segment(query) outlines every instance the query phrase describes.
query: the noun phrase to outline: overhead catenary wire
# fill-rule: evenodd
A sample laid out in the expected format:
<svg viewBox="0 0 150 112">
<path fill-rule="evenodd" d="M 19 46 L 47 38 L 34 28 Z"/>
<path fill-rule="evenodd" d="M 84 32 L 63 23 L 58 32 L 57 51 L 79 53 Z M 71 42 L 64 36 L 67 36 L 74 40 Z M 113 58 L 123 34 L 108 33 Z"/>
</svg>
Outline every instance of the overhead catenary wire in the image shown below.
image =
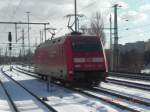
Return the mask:
<svg viewBox="0 0 150 112">
<path fill-rule="evenodd" d="M 139 33 L 130 34 L 130 37 L 132 37 L 132 36 L 141 37 L 141 35 L 139 35 Z M 144 34 L 145 32 L 140 32 L 140 34 L 142 34 L 142 35 L 147 35 L 149 37 L 149 35 L 148 35 L 150 32 L 149 32 L 148 31 L 146 32 L 147 34 Z M 121 37 L 126 38 L 126 37 L 129 37 L 129 34 L 123 35 Z M 147 32 L 148 32 L 148 33 Z"/>
<path fill-rule="evenodd" d="M 85 6 L 78 10 L 80 10 L 81 11 L 86 9 L 94 5 L 99 1 L 97 0 L 94 1 Z M 103 8 L 108 8 L 108 9 L 113 7 L 100 7 Z"/>
<path fill-rule="evenodd" d="M 21 5 L 23 1 L 24 0 L 20 0 L 18 3 L 18 4 L 13 11 L 12 15 L 10 17 L 10 22 L 13 18 L 14 19 L 15 16 Z M 6 30 L 7 26 L 8 27 L 8 25 L 4 27 L 3 30 L 3 31 Z M 9 4 L 13 1 L 10 0 L 9 3 Z"/>
<path fill-rule="evenodd" d="M 20 6 L 23 1 L 24 0 L 20 0 L 17 6 L 16 8 L 15 6 L 15 10 L 14 8 L 12 15 L 10 17 L 10 21 L 14 18 L 16 14 L 19 9 Z M 4 27 L 4 31 L 6 28 L 7 27 Z M 9 3 L 10 5 L 11 0 Z"/>
<path fill-rule="evenodd" d="M 13 19 L 20 7 L 22 2 L 24 1 L 22 0 L 20 0 L 20 1 L 17 6 L 13 12 L 11 19 Z"/>
<path fill-rule="evenodd" d="M 149 27 L 150 25 L 150 24 L 144 24 L 146 25 L 141 25 L 133 27 L 129 27 L 130 30 L 139 29 L 145 27 Z"/>
</svg>

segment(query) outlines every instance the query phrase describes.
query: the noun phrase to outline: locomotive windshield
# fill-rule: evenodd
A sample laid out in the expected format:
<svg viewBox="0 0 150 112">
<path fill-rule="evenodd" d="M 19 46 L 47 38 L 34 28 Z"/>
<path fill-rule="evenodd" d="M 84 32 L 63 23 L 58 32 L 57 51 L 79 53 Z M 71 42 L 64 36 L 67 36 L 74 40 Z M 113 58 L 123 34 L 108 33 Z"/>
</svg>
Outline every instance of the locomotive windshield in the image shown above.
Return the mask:
<svg viewBox="0 0 150 112">
<path fill-rule="evenodd" d="M 81 38 L 74 38 L 72 43 L 72 47 L 74 51 L 82 51 L 86 52 L 97 51 L 101 51 L 102 49 L 102 48 L 101 44 L 99 40 L 93 37 L 88 38 L 90 37 L 83 37 Z"/>
</svg>

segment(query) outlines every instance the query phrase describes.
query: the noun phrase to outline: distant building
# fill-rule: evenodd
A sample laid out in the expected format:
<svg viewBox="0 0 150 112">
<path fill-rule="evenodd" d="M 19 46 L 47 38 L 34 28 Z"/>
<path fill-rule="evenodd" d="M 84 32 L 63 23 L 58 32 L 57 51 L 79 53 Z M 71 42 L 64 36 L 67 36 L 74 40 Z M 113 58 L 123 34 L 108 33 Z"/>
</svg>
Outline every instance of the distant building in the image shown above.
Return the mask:
<svg viewBox="0 0 150 112">
<path fill-rule="evenodd" d="M 142 53 L 143 52 L 145 51 L 145 42 L 143 41 L 138 41 L 134 43 L 126 43 L 125 45 L 121 46 L 120 47 L 120 48 L 121 51 L 119 51 L 123 53 L 128 51 L 135 50 Z"/>
<path fill-rule="evenodd" d="M 118 47 L 119 52 L 118 57 L 118 67 L 117 69 L 121 71 L 139 72 L 140 72 L 141 68 L 142 70 L 145 64 L 146 63 L 150 63 L 150 58 L 149 60 L 150 52 L 147 57 L 148 57 L 146 61 L 145 54 L 147 53 L 144 51 L 150 51 L 150 38 L 149 41 L 145 42 L 143 41 L 139 41 L 132 43 L 127 43 L 124 45 L 119 44 Z"/>
<path fill-rule="evenodd" d="M 145 43 L 145 51 L 150 51 L 150 39 L 146 42 Z"/>
</svg>

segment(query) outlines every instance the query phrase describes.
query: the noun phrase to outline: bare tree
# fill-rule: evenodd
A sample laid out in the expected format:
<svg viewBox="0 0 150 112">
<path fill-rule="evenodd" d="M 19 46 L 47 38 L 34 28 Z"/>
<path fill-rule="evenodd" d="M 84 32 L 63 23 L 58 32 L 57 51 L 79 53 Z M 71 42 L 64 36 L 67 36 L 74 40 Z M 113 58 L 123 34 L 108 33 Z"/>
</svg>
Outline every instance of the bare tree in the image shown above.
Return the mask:
<svg viewBox="0 0 150 112">
<path fill-rule="evenodd" d="M 86 33 L 87 31 L 87 26 L 86 25 L 82 25 L 80 29 L 81 29 L 82 33 Z"/>
<path fill-rule="evenodd" d="M 90 27 L 91 27 L 89 31 L 88 32 L 88 33 L 93 34 L 94 34 L 98 35 L 101 39 L 104 45 L 105 45 L 106 41 L 104 30 L 104 23 L 102 15 L 100 12 L 96 12 L 95 15 L 94 13 L 91 19 L 91 22 Z"/>
</svg>

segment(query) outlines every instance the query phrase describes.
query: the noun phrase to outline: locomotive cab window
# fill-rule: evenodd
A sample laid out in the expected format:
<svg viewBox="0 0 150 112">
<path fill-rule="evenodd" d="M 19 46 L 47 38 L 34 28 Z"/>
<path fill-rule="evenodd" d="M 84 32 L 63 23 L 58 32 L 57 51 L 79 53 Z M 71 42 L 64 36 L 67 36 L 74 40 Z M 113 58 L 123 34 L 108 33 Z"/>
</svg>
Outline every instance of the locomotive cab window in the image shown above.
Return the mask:
<svg viewBox="0 0 150 112">
<path fill-rule="evenodd" d="M 72 47 L 74 51 L 87 51 L 85 52 L 94 51 L 101 51 L 102 49 L 102 47 L 100 43 L 72 43 Z"/>
</svg>

